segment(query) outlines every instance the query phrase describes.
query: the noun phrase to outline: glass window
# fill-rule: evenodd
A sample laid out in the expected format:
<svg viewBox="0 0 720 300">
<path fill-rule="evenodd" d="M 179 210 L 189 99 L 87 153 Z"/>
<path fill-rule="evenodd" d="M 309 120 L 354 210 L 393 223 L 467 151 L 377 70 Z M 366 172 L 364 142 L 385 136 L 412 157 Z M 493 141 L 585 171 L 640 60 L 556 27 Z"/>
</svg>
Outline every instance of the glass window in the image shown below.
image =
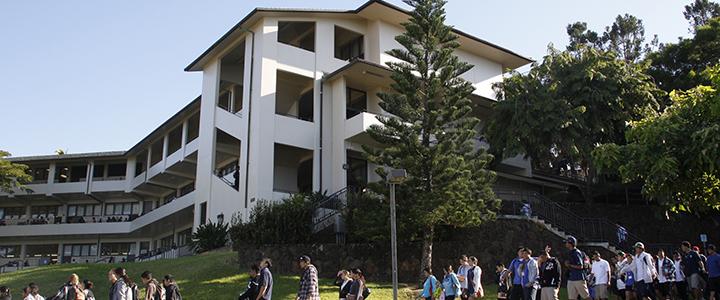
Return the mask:
<svg viewBox="0 0 720 300">
<path fill-rule="evenodd" d="M 132 212 L 132 205 L 130 204 L 123 204 L 123 209 L 122 214 L 125 215 L 130 215 Z"/>
<path fill-rule="evenodd" d="M 91 244 L 90 246 L 89 255 L 92 256 L 97 256 L 97 245 L 95 244 Z"/>
<path fill-rule="evenodd" d="M 335 32 L 334 36 L 335 40 L 335 57 L 339 59 L 346 60 L 351 60 L 355 58 L 364 58 L 363 35 L 343 28 L 341 27 L 335 26 Z"/>
<path fill-rule="evenodd" d="M 315 48 L 315 22 L 286 22 L 282 21 L 278 23 L 278 42 L 290 45 L 314 52 Z"/>
<path fill-rule="evenodd" d="M 351 88 L 347 88 L 346 93 L 346 118 L 348 119 L 353 117 L 361 113 L 366 111 L 367 107 L 367 93 L 363 91 Z"/>
<path fill-rule="evenodd" d="M 68 216 L 77 216 L 77 206 L 73 206 L 75 205 L 71 206 L 68 206 Z"/>
<path fill-rule="evenodd" d="M 94 205 L 94 214 L 92 215 L 99 216 L 102 214 L 102 205 L 100 204 L 96 204 L 98 205 Z"/>
<path fill-rule="evenodd" d="M 168 138 L 168 151 L 167 155 L 171 155 L 177 151 L 181 148 L 182 140 L 182 125 L 181 125 L 179 126 L 178 126 L 169 133 Z"/>
<path fill-rule="evenodd" d="M 156 164 L 162 160 L 163 158 L 163 143 L 164 143 L 163 139 L 158 140 L 152 144 L 151 149 L 151 158 L 150 165 L 152 166 Z"/>
<path fill-rule="evenodd" d="M 85 206 L 81 205 L 77 207 L 77 215 L 80 216 L 84 216 L 85 214 Z"/>
<path fill-rule="evenodd" d="M 112 215 L 114 214 L 113 209 L 114 206 L 111 204 L 106 204 L 105 215 Z"/>
<path fill-rule="evenodd" d="M 87 165 L 84 165 L 80 166 L 75 166 L 71 167 L 70 172 L 70 181 L 73 182 L 78 182 L 85 181 L 87 176 Z"/>
<path fill-rule="evenodd" d="M 113 214 L 116 215 L 121 215 L 122 213 L 122 204 L 117 204 L 113 205 L 114 209 L 113 210 Z"/>
<path fill-rule="evenodd" d="M 95 179 L 99 179 L 104 177 L 104 173 L 105 167 L 104 165 L 94 165 L 93 168 L 93 178 Z"/>
<path fill-rule="evenodd" d="M 126 169 L 126 163 L 118 163 L 116 164 L 109 164 L 108 167 L 108 172 L 107 176 L 109 177 L 116 178 L 124 178 L 127 170 Z"/>
<path fill-rule="evenodd" d="M 143 151 L 138 155 L 136 157 L 136 164 L 135 175 L 136 177 L 146 171 L 147 164 L 146 166 L 147 158 L 147 151 Z"/>
<path fill-rule="evenodd" d="M 219 95 L 218 100 L 218 107 L 219 107 L 227 111 L 230 111 L 230 109 L 231 95 L 229 91 L 224 91 Z"/>
</svg>

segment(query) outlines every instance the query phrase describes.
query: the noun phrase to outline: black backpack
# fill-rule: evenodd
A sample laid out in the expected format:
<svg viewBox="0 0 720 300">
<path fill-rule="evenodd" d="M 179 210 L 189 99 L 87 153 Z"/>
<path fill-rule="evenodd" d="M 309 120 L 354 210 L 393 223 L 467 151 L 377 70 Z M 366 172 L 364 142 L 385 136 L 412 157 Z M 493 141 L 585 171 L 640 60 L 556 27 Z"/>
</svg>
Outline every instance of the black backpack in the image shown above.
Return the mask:
<svg viewBox="0 0 720 300">
<path fill-rule="evenodd" d="M 362 293 L 363 299 L 367 299 L 370 296 L 371 292 L 370 288 L 366 287 L 365 286 Z"/>
</svg>

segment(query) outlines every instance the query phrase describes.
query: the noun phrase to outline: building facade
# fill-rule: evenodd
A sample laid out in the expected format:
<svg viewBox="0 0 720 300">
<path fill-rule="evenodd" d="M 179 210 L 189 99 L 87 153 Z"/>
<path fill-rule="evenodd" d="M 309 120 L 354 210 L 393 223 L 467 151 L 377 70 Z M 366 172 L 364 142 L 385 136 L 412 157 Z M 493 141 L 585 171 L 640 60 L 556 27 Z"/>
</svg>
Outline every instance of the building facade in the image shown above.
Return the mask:
<svg viewBox="0 0 720 300">
<path fill-rule="evenodd" d="M 387 114 L 379 107 L 378 92 L 389 91 L 391 80 L 385 63 L 396 60 L 385 52 L 401 46 L 393 39 L 403 31 L 400 23 L 408 19 L 408 12 L 383 1 L 371 0 L 355 10 L 343 11 L 319 10 L 255 9 L 185 69 L 191 72 L 202 72 L 202 94 L 129 150 L 120 152 L 55 155 L 12 158 L 16 162 L 29 165 L 35 180 L 27 186 L 33 191 L 0 195 L 0 264 L 20 259 L 34 265 L 55 262 L 92 262 L 105 259 L 127 259 L 186 244 L 193 229 L 205 222 L 228 221 L 234 217 L 246 219 L 257 201 L 279 201 L 294 193 L 316 191 L 336 192 L 348 186 L 360 186 L 377 179 L 374 166 L 362 158 L 361 145 L 376 146 L 364 130 L 378 122 L 375 116 Z M 528 64 L 530 60 L 501 47 L 456 30 L 461 46 L 455 54 L 475 66 L 462 76 L 477 88 L 471 99 L 477 104 L 476 115 L 486 120 L 495 97 L 491 86 L 502 79 L 504 71 Z M 537 189 L 550 184 L 531 179 L 531 169 L 528 161 L 519 157 L 503 161 L 497 170 L 504 188 Z M 487 146 L 479 135 L 478 148 Z"/>
</svg>

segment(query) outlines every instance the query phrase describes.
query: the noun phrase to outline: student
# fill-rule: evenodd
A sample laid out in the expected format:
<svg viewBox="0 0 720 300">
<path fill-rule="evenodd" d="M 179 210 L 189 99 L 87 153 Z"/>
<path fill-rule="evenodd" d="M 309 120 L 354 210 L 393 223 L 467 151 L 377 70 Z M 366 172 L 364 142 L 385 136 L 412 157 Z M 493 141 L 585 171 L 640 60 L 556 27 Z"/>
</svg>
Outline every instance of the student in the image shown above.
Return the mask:
<svg viewBox="0 0 720 300">
<path fill-rule="evenodd" d="M 273 282 L 273 278 L 269 268 L 273 265 L 270 258 L 263 258 L 260 262 L 259 266 L 261 269 L 258 278 L 259 292 L 255 300 L 271 300 L 272 296 Z"/>
<path fill-rule="evenodd" d="M 84 280 L 83 283 L 84 290 L 82 291 L 84 292 L 86 296 L 86 300 L 96 300 L 93 292 L 94 284 L 92 281 L 88 280 Z"/>
<path fill-rule="evenodd" d="M 346 300 L 348 294 L 352 285 L 353 281 L 353 280 L 350 276 L 350 272 L 347 270 L 343 270 L 339 271 L 336 278 L 335 285 L 339 287 L 339 300 Z"/>
<path fill-rule="evenodd" d="M 238 300 L 255 300 L 259 291 L 259 286 L 257 281 L 258 279 L 258 275 L 260 271 L 258 265 L 254 264 L 250 266 L 249 275 L 250 279 L 249 280 L 246 291 L 238 297 Z"/>
<path fill-rule="evenodd" d="M 422 271 L 425 277 L 425 280 L 423 284 L 423 288 L 422 292 L 420 296 L 422 299 L 429 300 L 434 300 L 434 296 L 435 292 L 439 287 L 436 277 L 432 275 L 432 271 L 430 268 L 426 268 Z"/>
<path fill-rule="evenodd" d="M 524 262 L 522 258 L 522 251 L 525 247 L 519 247 L 517 251 L 517 256 L 508 265 L 508 270 L 507 277 L 512 279 L 511 281 L 512 285 L 509 292 L 509 300 L 520 300 L 523 298 L 522 289 L 522 285 L 521 272 L 520 267 Z"/>
<path fill-rule="evenodd" d="M 108 275 L 108 280 L 110 281 L 111 285 L 109 292 L 109 300 L 132 300 L 133 296 L 132 292 L 128 283 L 130 281 L 126 274 L 125 270 L 119 267 L 114 269 L 109 270 Z"/>
<path fill-rule="evenodd" d="M 467 278 L 468 284 L 468 299 L 471 300 L 479 299 L 484 297 L 484 291 L 481 282 L 482 270 L 478 265 L 478 261 L 476 257 L 472 256 L 469 259 L 470 267 L 468 270 L 468 274 Z"/>
<path fill-rule="evenodd" d="M 627 300 L 631 300 L 635 299 L 636 295 L 635 288 L 636 290 L 635 279 L 636 269 L 634 261 L 634 256 L 628 253 L 625 258 L 626 264 L 622 268 L 620 272 L 623 274 L 624 281 L 625 287 L 625 296 Z"/>
<path fill-rule="evenodd" d="M 54 299 L 71 300 L 81 299 L 85 299 L 84 291 L 80 284 L 79 277 L 77 274 L 71 274 L 69 277 L 68 282 L 60 288 L 54 297 Z"/>
<path fill-rule="evenodd" d="M 657 251 L 657 280 L 658 278 L 657 293 L 661 299 L 669 299 L 671 296 L 672 286 L 675 279 L 675 275 L 676 271 L 674 262 L 666 256 L 664 250 L 661 249 Z"/>
<path fill-rule="evenodd" d="M 598 251 L 593 252 L 593 260 L 591 268 L 591 272 L 595 279 L 595 283 L 594 287 L 595 291 L 595 295 L 594 299 L 606 300 L 609 298 L 608 289 L 610 281 L 611 276 L 610 275 L 611 272 L 609 263 L 603 259 Z"/>
<path fill-rule="evenodd" d="M 354 268 L 356 269 L 351 270 L 351 274 L 353 281 L 350 291 L 347 296 L 347 300 L 363 300 L 364 298 L 365 285 L 365 281 L 363 273 L 359 268 Z"/>
<path fill-rule="evenodd" d="M 710 300 L 717 300 L 717 296 L 720 291 L 720 254 L 718 254 L 715 245 L 712 244 L 707 246 L 707 250 L 708 254 L 707 259 L 708 283 L 708 287 L 710 295 Z"/>
<path fill-rule="evenodd" d="M 459 295 L 464 295 L 465 300 L 467 297 L 467 287 L 468 289 L 466 277 L 467 277 L 467 272 L 470 266 L 469 267 L 468 256 L 466 255 L 461 255 L 459 258 L 459 265 L 457 271 L 457 276 L 459 281 L 461 285 L 461 294 Z"/>
<path fill-rule="evenodd" d="M 673 254 L 675 270 L 675 280 L 674 285 L 675 289 L 675 293 L 680 300 L 688 300 L 687 288 L 687 284 L 685 275 L 683 270 L 682 261 L 683 256 L 677 250 Z"/>
<path fill-rule="evenodd" d="M 649 253 L 645 252 L 645 248 L 643 242 L 638 242 L 634 245 L 635 253 L 634 262 L 636 271 L 635 276 L 636 281 L 635 284 L 635 290 L 638 298 L 643 299 L 654 299 L 654 292 L 652 284 L 657 275 L 652 256 Z"/>
<path fill-rule="evenodd" d="M 0 286 L 0 300 L 12 300 L 10 287 L 5 286 Z"/>
<path fill-rule="evenodd" d="M 523 300 L 536 300 L 537 290 L 538 266 L 536 261 L 531 257 L 532 251 L 528 248 L 523 248 L 522 253 L 522 258 L 524 262 L 521 267 L 521 280 L 523 296 Z"/>
<path fill-rule="evenodd" d="M 687 281 L 688 287 L 693 295 L 694 299 L 702 299 L 702 289 L 705 284 L 702 275 L 705 269 L 701 258 L 696 251 L 692 251 L 690 242 L 684 240 L 681 244 L 681 249 L 685 254 L 682 260 L 683 270 Z"/>
<path fill-rule="evenodd" d="M 577 240 L 574 236 L 568 236 L 565 242 L 565 245 L 568 250 L 569 261 L 565 263 L 567 269 L 569 274 L 567 286 L 568 294 L 568 299 L 576 300 L 579 296 L 584 300 L 589 299 L 589 292 L 586 277 L 585 255 L 581 251 L 576 248 Z"/>
<path fill-rule="evenodd" d="M 626 297 L 625 293 L 626 289 L 625 281 L 624 279 L 624 275 L 621 271 L 627 263 L 627 261 L 625 257 L 625 253 L 623 251 L 619 251 L 616 256 L 615 261 L 615 266 L 614 270 L 616 291 L 616 295 L 621 299 L 625 299 Z"/>
<path fill-rule="evenodd" d="M 141 274 L 141 280 L 145 287 L 145 295 L 144 300 L 165 300 L 164 293 L 164 288 L 160 287 L 159 282 L 155 279 L 150 271 L 146 271 Z"/>
<path fill-rule="evenodd" d="M 539 281 L 541 290 L 540 295 L 540 300 L 558 300 L 558 294 L 561 282 L 561 267 L 557 258 L 551 256 L 548 251 L 542 251 L 538 259 L 539 269 Z"/>
<path fill-rule="evenodd" d="M 29 295 L 24 299 L 31 300 L 45 300 L 45 298 L 39 294 L 39 286 L 35 283 L 31 283 L 28 285 L 29 291 Z"/>
<path fill-rule="evenodd" d="M 511 285 L 510 280 L 508 274 L 510 272 L 502 263 L 496 264 L 496 283 L 498 286 L 498 293 L 497 298 L 503 300 L 507 299 L 509 290 Z"/>
<path fill-rule="evenodd" d="M 453 300 L 461 295 L 461 285 L 456 274 L 453 271 L 452 265 L 447 265 L 444 269 L 444 275 L 442 283 L 444 298 L 446 300 Z"/>
<path fill-rule="evenodd" d="M 178 285 L 177 284 L 173 276 L 169 274 L 168 274 L 164 276 L 163 280 L 163 284 L 165 291 L 165 300 L 182 300 L 181 294 L 180 294 Z"/>
<path fill-rule="evenodd" d="M 298 291 L 296 299 L 299 300 L 320 300 L 318 281 L 318 273 L 316 267 L 312 264 L 309 256 L 303 255 L 298 258 L 298 265 L 303 272 L 300 282 L 300 287 Z"/>
</svg>

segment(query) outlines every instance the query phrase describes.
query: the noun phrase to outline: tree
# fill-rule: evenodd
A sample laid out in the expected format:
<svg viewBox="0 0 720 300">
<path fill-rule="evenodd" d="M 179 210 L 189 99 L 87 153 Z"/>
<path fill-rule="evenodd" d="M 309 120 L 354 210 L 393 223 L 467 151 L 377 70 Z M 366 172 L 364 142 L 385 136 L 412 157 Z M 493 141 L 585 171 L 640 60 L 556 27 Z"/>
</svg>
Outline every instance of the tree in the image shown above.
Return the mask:
<svg viewBox="0 0 720 300">
<path fill-rule="evenodd" d="M 472 115 L 473 111 L 472 103 L 468 98 L 474 89 L 470 83 L 461 78 L 461 74 L 471 69 L 471 65 L 461 61 L 453 53 L 460 46 L 450 26 L 445 25 L 445 0 L 407 0 L 406 3 L 414 8 L 408 22 L 403 23 L 405 32 L 394 39 L 405 49 L 394 49 L 386 52 L 401 61 L 387 63 L 392 72 L 392 92 L 378 94 L 381 100 L 380 106 L 394 116 L 378 118 L 382 126 L 371 126 L 366 132 L 383 147 L 379 148 L 364 147 L 368 161 L 383 166 L 406 169 L 410 178 L 397 188 L 400 202 L 398 213 L 401 223 L 413 224 L 423 241 L 421 268 L 430 267 L 435 226 L 445 224 L 460 227 L 478 225 L 494 217 L 500 202 L 491 190 L 495 174 L 486 168 L 493 157 L 473 145 L 479 120 Z M 383 185 L 372 185 L 373 190 L 380 194 L 387 194 Z M 383 178 L 388 178 L 385 169 L 380 168 L 375 171 Z"/>
<path fill-rule="evenodd" d="M 662 204 L 674 211 L 720 211 L 720 68 L 716 66 L 703 74 L 711 81 L 711 86 L 699 86 L 684 92 L 672 92 L 670 97 L 673 102 L 661 115 L 648 117 L 631 123 L 631 128 L 627 132 L 627 145 L 611 143 L 605 144 L 594 150 L 593 157 L 599 168 L 605 172 L 619 174 L 624 181 L 629 182 L 639 180 L 644 181 L 643 192 L 646 196 L 656 199 Z"/>
<path fill-rule="evenodd" d="M 689 21 L 690 25 L 690 33 L 695 32 L 697 28 L 706 24 L 710 19 L 715 18 L 720 16 L 720 4 L 715 3 L 708 0 L 696 0 L 690 4 L 685 6 L 685 11 L 683 12 L 685 19 Z"/>
<path fill-rule="evenodd" d="M 8 193 L 11 194 L 18 190 L 24 191 L 29 189 L 24 185 L 32 181 L 32 176 L 27 173 L 29 166 L 22 164 L 14 163 L 6 159 L 12 155 L 8 152 L 0 150 L 0 192 Z"/>
<path fill-rule="evenodd" d="M 569 25 L 565 28 L 569 38 L 568 51 L 575 52 L 585 47 L 590 47 L 607 51 L 614 51 L 618 57 L 628 62 L 635 63 L 641 60 L 657 43 L 657 38 L 656 36 L 650 44 L 644 44 L 645 40 L 645 30 L 642 21 L 636 17 L 628 14 L 623 15 L 618 15 L 612 25 L 606 27 L 602 34 L 588 29 L 586 22 L 577 22 Z"/>
<path fill-rule="evenodd" d="M 681 39 L 676 44 L 666 44 L 661 47 L 659 51 L 649 54 L 648 59 L 651 64 L 648 72 L 655 80 L 660 88 L 668 92 L 675 90 L 686 90 L 691 89 L 699 85 L 709 85 L 710 83 L 707 78 L 701 75 L 703 71 L 720 61 L 720 18 L 716 18 L 706 22 L 706 24 L 698 27 L 693 38 Z"/>
<path fill-rule="evenodd" d="M 495 86 L 499 100 L 494 107 L 494 115 L 488 127 L 487 136 L 494 155 L 506 158 L 522 154 L 532 159 L 534 168 L 548 170 L 558 175 L 585 176 L 587 184 L 591 184 L 594 173 L 590 154 L 597 144 L 614 142 L 622 144 L 627 122 L 651 115 L 657 110 L 657 96 L 661 94 L 645 71 L 644 65 L 630 63 L 617 57 L 614 52 L 583 46 L 573 52 L 556 50 L 551 47 L 548 54 L 526 74 L 515 72 Z M 589 185 L 585 189 L 585 197 L 588 201 L 592 197 Z"/>
</svg>

